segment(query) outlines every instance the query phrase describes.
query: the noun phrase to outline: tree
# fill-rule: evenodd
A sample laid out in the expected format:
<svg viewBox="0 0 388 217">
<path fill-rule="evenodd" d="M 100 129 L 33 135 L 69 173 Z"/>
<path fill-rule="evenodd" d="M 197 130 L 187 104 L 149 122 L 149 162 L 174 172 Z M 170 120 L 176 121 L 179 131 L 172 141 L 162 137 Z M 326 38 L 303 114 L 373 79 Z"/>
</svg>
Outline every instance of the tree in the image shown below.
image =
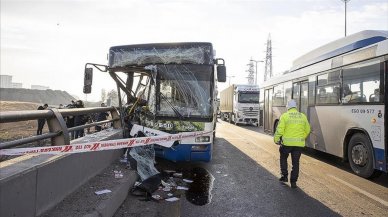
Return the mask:
<svg viewBox="0 0 388 217">
<path fill-rule="evenodd" d="M 105 101 L 107 97 L 106 90 L 105 89 L 101 89 L 101 102 L 105 102 Z"/>
<path fill-rule="evenodd" d="M 113 89 L 111 90 L 107 93 L 107 101 L 108 101 L 112 102 L 109 104 L 112 106 L 118 105 L 118 94 L 116 90 Z"/>
</svg>

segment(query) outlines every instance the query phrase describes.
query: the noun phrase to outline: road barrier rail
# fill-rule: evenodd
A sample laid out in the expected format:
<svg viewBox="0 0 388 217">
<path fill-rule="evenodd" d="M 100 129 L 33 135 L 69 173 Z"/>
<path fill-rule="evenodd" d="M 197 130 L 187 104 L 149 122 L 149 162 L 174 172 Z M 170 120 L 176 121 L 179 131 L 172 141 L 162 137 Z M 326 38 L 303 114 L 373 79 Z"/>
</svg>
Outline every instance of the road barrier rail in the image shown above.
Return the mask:
<svg viewBox="0 0 388 217">
<path fill-rule="evenodd" d="M 113 128 L 118 130 L 122 126 L 119 113 L 115 107 L 94 107 L 92 108 L 59 109 L 53 108 L 46 110 L 38 110 L 16 111 L 10 111 L 0 112 L 0 123 L 6 123 L 24 121 L 41 119 L 45 119 L 47 120 L 49 132 L 38 135 L 25 138 L 17 139 L 0 143 L 0 149 L 13 148 L 22 145 L 51 138 L 51 146 L 67 145 L 70 144 L 70 133 L 79 130 L 108 123 L 113 123 Z M 65 117 L 81 115 L 89 115 L 101 113 L 102 112 L 109 112 L 112 118 L 109 120 L 100 121 L 82 125 L 69 128 L 66 126 Z"/>
</svg>

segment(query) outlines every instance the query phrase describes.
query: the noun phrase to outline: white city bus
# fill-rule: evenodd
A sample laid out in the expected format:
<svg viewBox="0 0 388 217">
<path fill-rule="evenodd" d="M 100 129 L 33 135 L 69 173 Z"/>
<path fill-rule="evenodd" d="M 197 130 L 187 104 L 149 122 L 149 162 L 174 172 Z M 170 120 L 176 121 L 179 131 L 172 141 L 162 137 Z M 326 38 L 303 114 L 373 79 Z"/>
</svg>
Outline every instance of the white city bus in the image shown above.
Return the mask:
<svg viewBox="0 0 388 217">
<path fill-rule="evenodd" d="M 296 99 L 298 103 L 298 109 L 307 115 L 312 128 L 311 134 L 307 140 L 307 146 L 348 160 L 353 171 L 358 175 L 366 178 L 370 178 L 387 171 L 387 158 L 388 154 L 387 143 L 387 108 L 388 96 L 387 92 L 388 82 L 388 31 L 378 31 L 366 30 L 335 41 L 314 50 L 295 60 L 292 69 L 283 75 L 272 79 L 261 85 L 263 95 L 260 99 L 264 105 L 264 131 L 274 133 L 281 114 L 286 111 L 286 102 L 290 99 Z"/>
</svg>

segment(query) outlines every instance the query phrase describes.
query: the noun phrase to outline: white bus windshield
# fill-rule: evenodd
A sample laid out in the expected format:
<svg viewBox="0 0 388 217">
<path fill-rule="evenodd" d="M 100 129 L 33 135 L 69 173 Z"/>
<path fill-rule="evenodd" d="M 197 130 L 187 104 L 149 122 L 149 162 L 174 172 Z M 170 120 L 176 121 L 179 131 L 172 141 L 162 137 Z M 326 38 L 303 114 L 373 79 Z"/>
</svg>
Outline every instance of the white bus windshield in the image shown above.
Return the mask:
<svg viewBox="0 0 388 217">
<path fill-rule="evenodd" d="M 163 116 L 172 116 L 195 117 L 207 118 L 212 116 L 212 106 L 211 104 L 212 100 L 211 91 L 212 73 L 213 67 L 210 65 L 160 65 L 158 68 L 158 75 L 160 80 L 159 89 L 161 95 L 158 109 L 157 110 L 157 114 Z"/>
</svg>

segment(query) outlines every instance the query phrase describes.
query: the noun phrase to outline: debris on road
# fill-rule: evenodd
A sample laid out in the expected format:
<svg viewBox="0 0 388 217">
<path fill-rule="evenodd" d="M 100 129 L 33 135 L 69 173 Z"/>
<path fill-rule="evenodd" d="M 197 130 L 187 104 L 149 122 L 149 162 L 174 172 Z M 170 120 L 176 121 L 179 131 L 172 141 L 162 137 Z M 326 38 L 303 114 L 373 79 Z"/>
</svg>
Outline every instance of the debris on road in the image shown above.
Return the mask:
<svg viewBox="0 0 388 217">
<path fill-rule="evenodd" d="M 95 194 L 98 195 L 109 193 L 113 192 L 112 191 L 108 189 L 103 189 L 105 190 L 96 191 Z"/>
<path fill-rule="evenodd" d="M 184 179 L 182 180 L 187 183 L 192 183 L 193 181 L 194 180 Z"/>
<path fill-rule="evenodd" d="M 172 198 L 167 198 L 166 201 L 170 202 L 174 202 L 179 200 L 179 198 L 175 197 L 170 197 Z"/>
</svg>

